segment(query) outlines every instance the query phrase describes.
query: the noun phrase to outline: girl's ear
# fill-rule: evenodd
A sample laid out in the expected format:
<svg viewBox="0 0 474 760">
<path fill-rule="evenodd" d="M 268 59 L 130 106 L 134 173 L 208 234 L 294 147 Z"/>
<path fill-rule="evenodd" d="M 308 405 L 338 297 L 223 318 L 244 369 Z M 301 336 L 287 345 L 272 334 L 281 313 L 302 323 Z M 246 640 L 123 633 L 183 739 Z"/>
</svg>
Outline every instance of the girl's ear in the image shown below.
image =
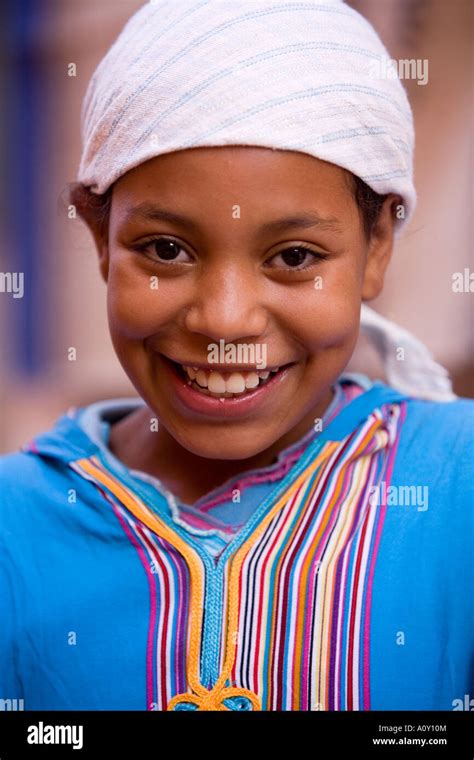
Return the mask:
<svg viewBox="0 0 474 760">
<path fill-rule="evenodd" d="M 362 288 L 362 301 L 369 301 L 377 297 L 383 289 L 385 275 L 393 249 L 396 205 L 400 202 L 400 197 L 390 193 L 385 200 L 374 225 L 368 245 L 366 262 Z"/>
<path fill-rule="evenodd" d="M 72 183 L 69 188 L 69 194 L 70 202 L 75 205 L 78 214 L 86 224 L 93 236 L 99 259 L 99 268 L 105 282 L 107 282 L 109 265 L 109 254 L 108 231 L 111 201 L 112 195 L 112 187 L 104 195 L 98 195 L 94 194 L 87 188 L 80 183 Z"/>
</svg>

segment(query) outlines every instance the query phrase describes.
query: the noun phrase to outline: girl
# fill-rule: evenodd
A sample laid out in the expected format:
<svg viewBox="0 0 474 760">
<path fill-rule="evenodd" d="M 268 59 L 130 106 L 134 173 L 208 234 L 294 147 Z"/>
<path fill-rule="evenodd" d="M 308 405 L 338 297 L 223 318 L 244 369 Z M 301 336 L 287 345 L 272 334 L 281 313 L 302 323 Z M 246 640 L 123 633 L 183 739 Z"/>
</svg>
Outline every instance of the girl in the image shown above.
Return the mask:
<svg viewBox="0 0 474 760">
<path fill-rule="evenodd" d="M 376 77 L 374 64 L 389 56 L 369 23 L 340 1 L 161 2 L 146 5 L 131 19 L 94 74 L 83 107 L 83 155 L 71 199 L 92 232 L 107 290 L 110 331 L 115 351 L 139 396 L 70 409 L 52 428 L 1 461 L 2 505 L 0 512 L 0 697 L 24 700 L 25 709 L 256 710 L 450 710 L 472 690 L 473 621 L 472 598 L 472 402 L 454 398 L 446 375 L 420 343 L 364 305 L 381 292 L 395 237 L 412 216 L 416 197 L 412 179 L 413 126 L 409 103 L 398 79 Z M 383 352 L 388 383 L 345 372 L 358 336 L 361 322 Z"/>
</svg>

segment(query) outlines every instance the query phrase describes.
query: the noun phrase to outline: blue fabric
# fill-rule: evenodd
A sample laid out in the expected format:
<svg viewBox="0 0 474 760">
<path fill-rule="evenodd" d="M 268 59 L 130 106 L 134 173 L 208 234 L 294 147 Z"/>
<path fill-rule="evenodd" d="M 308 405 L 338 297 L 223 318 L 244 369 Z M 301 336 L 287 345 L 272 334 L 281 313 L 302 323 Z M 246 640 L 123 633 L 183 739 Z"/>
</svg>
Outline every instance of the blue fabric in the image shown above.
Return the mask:
<svg viewBox="0 0 474 760">
<path fill-rule="evenodd" d="M 98 490 L 69 467 L 67 463 L 101 451 L 72 417 L 64 414 L 52 429 L 36 438 L 37 454 L 19 452 L 0 457 L 0 699 L 24 699 L 25 709 L 146 709 L 145 662 L 149 615 L 148 584 L 135 550 Z M 474 694 L 473 523 L 474 491 L 472 482 L 474 401 L 460 400 L 446 404 L 407 399 L 407 414 L 401 434 L 391 485 L 427 487 L 429 499 L 426 506 L 388 506 L 374 577 L 371 632 L 371 710 L 451 710 Z M 341 439 L 359 425 L 372 410 L 389 401 L 402 399 L 399 393 L 378 382 L 344 408 L 321 435 L 321 439 Z M 161 513 L 170 508 L 164 498 L 150 483 L 140 483 Z M 128 475 L 124 466 L 115 473 Z"/>
</svg>

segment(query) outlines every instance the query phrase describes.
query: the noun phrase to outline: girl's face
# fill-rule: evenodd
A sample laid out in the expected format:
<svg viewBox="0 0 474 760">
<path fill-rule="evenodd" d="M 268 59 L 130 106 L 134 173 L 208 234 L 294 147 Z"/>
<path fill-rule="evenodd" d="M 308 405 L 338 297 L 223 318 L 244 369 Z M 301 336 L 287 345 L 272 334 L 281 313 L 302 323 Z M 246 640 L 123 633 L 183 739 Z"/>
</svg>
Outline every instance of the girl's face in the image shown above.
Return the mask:
<svg viewBox="0 0 474 760">
<path fill-rule="evenodd" d="M 111 335 L 117 355 L 134 386 L 165 430 L 181 445 L 198 456 L 222 459 L 245 459 L 266 450 L 280 440 L 291 441 L 311 428 L 331 399 L 331 386 L 349 362 L 357 339 L 361 303 L 378 295 L 391 251 L 392 215 L 383 210 L 377 235 L 368 243 L 346 171 L 302 153 L 236 146 L 194 149 L 158 156 L 120 177 L 113 189 L 108 241 L 99 244 L 101 269 L 108 286 L 108 310 Z"/>
</svg>

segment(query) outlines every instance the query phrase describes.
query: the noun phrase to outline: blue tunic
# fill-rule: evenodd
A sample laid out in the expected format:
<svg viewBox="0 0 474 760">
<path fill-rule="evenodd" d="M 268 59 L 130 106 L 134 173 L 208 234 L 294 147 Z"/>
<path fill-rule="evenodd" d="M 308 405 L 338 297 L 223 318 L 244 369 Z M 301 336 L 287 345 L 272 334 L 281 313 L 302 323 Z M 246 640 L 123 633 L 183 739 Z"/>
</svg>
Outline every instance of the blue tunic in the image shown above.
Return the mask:
<svg viewBox="0 0 474 760">
<path fill-rule="evenodd" d="M 474 402 L 462 399 L 446 404 L 409 399 L 378 381 L 345 406 L 318 436 L 311 437 L 302 455 L 283 479 L 261 493 L 241 529 L 225 539 L 217 557 L 215 549 L 216 531 L 191 528 L 158 486 L 106 454 L 104 447 L 81 423 L 88 410 L 73 410 L 21 451 L 0 458 L 0 701 L 24 699 L 24 709 L 166 709 L 174 697 L 183 698 L 173 709 L 197 709 L 203 698 L 200 689 L 213 690 L 224 672 L 226 688 L 238 690 L 220 701 L 231 709 L 301 709 L 442 710 L 465 709 L 474 693 L 473 516 Z M 201 593 L 197 625 L 189 623 L 198 588 Z M 198 641 L 199 656 L 194 670 L 191 641 Z M 225 648 L 234 635 L 236 647 Z"/>
</svg>

